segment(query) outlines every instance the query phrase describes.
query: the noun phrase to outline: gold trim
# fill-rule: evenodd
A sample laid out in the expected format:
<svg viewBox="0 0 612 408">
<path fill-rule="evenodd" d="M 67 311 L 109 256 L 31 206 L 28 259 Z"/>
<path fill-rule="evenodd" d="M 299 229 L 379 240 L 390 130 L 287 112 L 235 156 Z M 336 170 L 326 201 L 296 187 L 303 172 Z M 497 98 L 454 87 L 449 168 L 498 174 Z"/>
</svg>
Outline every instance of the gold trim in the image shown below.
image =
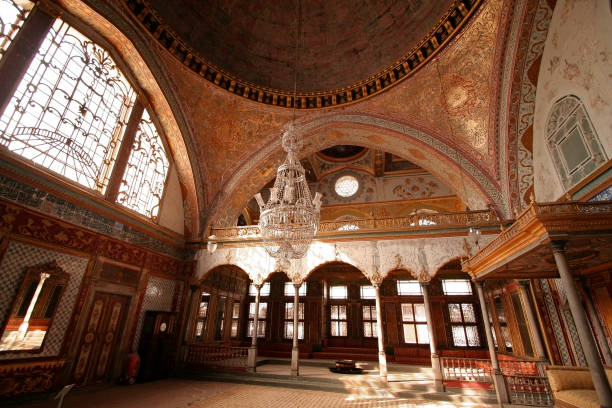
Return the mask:
<svg viewBox="0 0 612 408">
<path fill-rule="evenodd" d="M 159 17 L 147 0 L 120 0 L 134 19 L 164 48 L 187 67 L 208 81 L 232 93 L 255 102 L 286 108 L 307 109 L 322 109 L 350 104 L 370 97 L 386 90 L 410 76 L 432 59 L 455 36 L 474 13 L 483 0 L 455 0 L 447 12 L 430 31 L 423 40 L 397 61 L 382 71 L 350 86 L 327 91 L 309 92 L 298 92 L 294 99 L 292 92 L 282 91 L 260 86 L 241 79 L 212 64 L 191 47 L 186 44 L 174 30 Z"/>
</svg>

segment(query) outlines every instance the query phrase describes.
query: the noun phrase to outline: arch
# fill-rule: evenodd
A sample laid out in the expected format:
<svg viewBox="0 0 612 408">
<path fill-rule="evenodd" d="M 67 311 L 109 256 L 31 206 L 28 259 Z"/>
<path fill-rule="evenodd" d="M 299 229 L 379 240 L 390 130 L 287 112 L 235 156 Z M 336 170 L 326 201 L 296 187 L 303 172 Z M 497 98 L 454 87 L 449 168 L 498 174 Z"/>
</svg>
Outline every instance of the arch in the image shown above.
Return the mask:
<svg viewBox="0 0 612 408">
<path fill-rule="evenodd" d="M 439 265 L 435 272 L 432 276 L 432 278 L 436 277 L 438 274 L 446 272 L 445 271 L 444 267 L 445 268 L 455 263 L 458 263 L 459 267 L 458 271 L 465 275 L 465 276 L 469 278 L 469 275 L 465 272 L 462 271 L 461 266 L 461 260 L 464 258 L 460 256 L 450 256 L 444 263 Z"/>
<path fill-rule="evenodd" d="M 347 262 L 339 261 L 329 261 L 320 264 L 310 270 L 307 276 L 304 280 L 305 280 L 312 276 L 312 274 L 325 268 L 330 266 L 337 265 L 346 265 L 351 267 L 360 272 L 363 277 L 367 279 L 368 278 L 363 269 L 357 266 Z"/>
<path fill-rule="evenodd" d="M 198 161 L 192 156 L 196 150 L 192 146 L 193 135 L 182 112 L 177 96 L 173 93 L 164 69 L 160 65 L 159 59 L 150 48 L 148 40 L 139 30 L 135 29 L 127 18 L 127 14 L 116 5 L 105 1 L 92 1 L 88 6 L 81 0 L 66 0 L 62 2 L 63 15 L 77 20 L 77 26 L 80 30 L 79 22 L 90 27 L 107 42 L 112 46 L 109 50 L 117 61 L 126 66 L 131 78 L 135 80 L 138 93 L 144 94 L 147 106 L 154 112 L 157 122 L 165 136 L 180 182 L 184 202 L 185 224 L 185 234 L 187 238 L 194 238 L 200 235 L 201 215 L 207 194 L 200 170 L 207 176 L 207 171 L 205 165 L 193 166 Z"/>
<path fill-rule="evenodd" d="M 213 273 L 217 271 L 222 270 L 233 269 L 242 273 L 248 278 L 250 279 L 249 275 L 248 274 L 245 270 L 238 266 L 233 264 L 219 264 L 210 269 L 201 276 L 199 278 L 197 282 L 197 286 L 201 286 L 207 278 L 208 277 Z"/>
<path fill-rule="evenodd" d="M 428 129 L 420 129 L 405 123 L 361 113 L 338 113 L 318 117 L 296 124 L 305 142 L 301 154 L 305 156 L 337 144 L 348 144 L 361 146 L 373 149 L 383 146 L 384 150 L 409 160 L 429 171 L 449 186 L 473 209 L 486 208 L 490 202 L 501 214 L 507 214 L 507 205 L 499 191 L 498 185 L 468 154 L 449 144 L 441 141 L 441 137 Z M 208 211 L 206 230 L 213 224 L 218 226 L 231 225 L 244 206 L 274 175 L 268 170 L 276 169 L 284 157 L 280 144 L 278 135 L 271 135 L 263 146 L 249 158 L 232 169 L 233 176 L 226 184 L 225 193 L 222 192 L 212 201 L 216 203 Z M 268 169 L 263 171 L 257 169 Z"/>
</svg>

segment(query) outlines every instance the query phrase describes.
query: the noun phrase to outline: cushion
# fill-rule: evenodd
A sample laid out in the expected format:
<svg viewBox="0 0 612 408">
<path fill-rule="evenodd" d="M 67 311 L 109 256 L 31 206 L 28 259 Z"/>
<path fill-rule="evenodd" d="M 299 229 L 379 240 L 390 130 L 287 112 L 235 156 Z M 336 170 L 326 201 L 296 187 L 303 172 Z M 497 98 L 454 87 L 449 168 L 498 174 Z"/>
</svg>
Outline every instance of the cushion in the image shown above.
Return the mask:
<svg viewBox="0 0 612 408">
<path fill-rule="evenodd" d="M 565 368 L 557 368 L 549 367 L 547 370 L 547 374 L 552 391 L 556 394 L 559 391 L 577 389 L 594 390 L 594 387 L 591 375 L 588 369 L 580 367 Z"/>
<path fill-rule="evenodd" d="M 555 393 L 555 401 L 558 406 L 573 406 L 581 408 L 601 408 L 595 391 L 593 390 L 576 389 L 574 390 L 564 390 Z"/>
</svg>

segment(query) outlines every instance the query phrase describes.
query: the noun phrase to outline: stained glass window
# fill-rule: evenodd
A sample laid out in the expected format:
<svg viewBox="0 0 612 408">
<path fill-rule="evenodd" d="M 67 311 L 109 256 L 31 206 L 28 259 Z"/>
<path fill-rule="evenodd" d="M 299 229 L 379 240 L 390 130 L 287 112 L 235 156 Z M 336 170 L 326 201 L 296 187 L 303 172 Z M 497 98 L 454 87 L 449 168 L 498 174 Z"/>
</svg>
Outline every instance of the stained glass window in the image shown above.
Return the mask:
<svg viewBox="0 0 612 408">
<path fill-rule="evenodd" d="M 25 0 L 0 0 L 0 58 L 1 60 L 10 44 L 19 30 L 25 20 L 29 11 L 33 6 L 32 2 Z"/>
<path fill-rule="evenodd" d="M 153 219 L 157 218 L 167 175 L 169 167 L 169 163 L 160 137 L 146 109 L 145 109 L 138 128 L 134 142 L 120 187 L 117 202 L 144 215 Z"/>
<path fill-rule="evenodd" d="M 414 344 L 429 344 L 429 336 L 425 314 L 424 304 L 420 303 L 402 303 L 401 305 L 404 340 L 405 343 Z"/>
<path fill-rule="evenodd" d="M 347 324 L 346 305 L 333 305 L 330 307 L 331 327 L 331 336 L 347 336 Z"/>
<path fill-rule="evenodd" d="M 266 320 L 267 310 L 267 303 L 259 303 L 258 319 L 257 332 L 257 337 L 265 337 Z M 249 305 L 249 320 L 248 324 L 247 337 L 252 337 L 254 329 L 254 321 L 255 303 L 251 302 Z"/>
<path fill-rule="evenodd" d="M 284 337 L 287 339 L 293 339 L 294 315 L 294 304 L 289 302 L 285 304 L 285 308 Z M 298 312 L 298 339 L 304 339 L 304 303 L 299 303 Z"/>
<path fill-rule="evenodd" d="M 475 312 L 474 305 L 470 303 L 449 303 L 448 306 L 453 342 L 456 347 L 476 347 L 480 346 L 480 340 L 478 330 L 476 325 L 477 321 Z"/>
<path fill-rule="evenodd" d="M 362 308 L 363 337 L 377 337 L 378 333 L 377 332 L 377 322 L 376 307 L 372 305 L 364 305 Z"/>
<path fill-rule="evenodd" d="M 354 195 L 358 191 L 359 185 L 358 181 L 354 176 L 346 175 L 341 177 L 336 181 L 335 186 L 335 190 L 338 195 L 342 197 L 350 197 Z"/>
<path fill-rule="evenodd" d="M 104 193 L 111 173 L 126 123 L 135 99 L 135 93 L 106 50 L 98 46 L 66 23 L 58 19 L 48 33 L 0 120 L 0 144 L 12 152 L 93 190 Z"/>
</svg>

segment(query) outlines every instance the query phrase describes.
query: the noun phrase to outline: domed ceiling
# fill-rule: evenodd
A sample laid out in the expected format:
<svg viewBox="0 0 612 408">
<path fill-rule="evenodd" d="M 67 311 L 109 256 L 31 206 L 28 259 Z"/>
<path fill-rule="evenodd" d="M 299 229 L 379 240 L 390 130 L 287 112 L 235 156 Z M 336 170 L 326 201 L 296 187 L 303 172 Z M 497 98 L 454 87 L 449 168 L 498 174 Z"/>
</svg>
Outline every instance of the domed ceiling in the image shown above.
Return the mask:
<svg viewBox="0 0 612 408">
<path fill-rule="evenodd" d="M 408 76 L 422 65 L 455 34 L 476 8 L 481 0 L 386 0 L 376 1 L 354 0 L 301 0 L 302 18 L 300 56 L 297 65 L 297 83 L 299 98 L 293 103 L 294 68 L 296 55 L 297 1 L 243 0 L 180 0 L 169 2 L 165 0 L 124 0 L 133 14 L 161 45 L 190 68 L 210 81 L 236 94 L 263 103 L 286 107 L 317 108 L 348 103 L 379 92 Z"/>
</svg>

